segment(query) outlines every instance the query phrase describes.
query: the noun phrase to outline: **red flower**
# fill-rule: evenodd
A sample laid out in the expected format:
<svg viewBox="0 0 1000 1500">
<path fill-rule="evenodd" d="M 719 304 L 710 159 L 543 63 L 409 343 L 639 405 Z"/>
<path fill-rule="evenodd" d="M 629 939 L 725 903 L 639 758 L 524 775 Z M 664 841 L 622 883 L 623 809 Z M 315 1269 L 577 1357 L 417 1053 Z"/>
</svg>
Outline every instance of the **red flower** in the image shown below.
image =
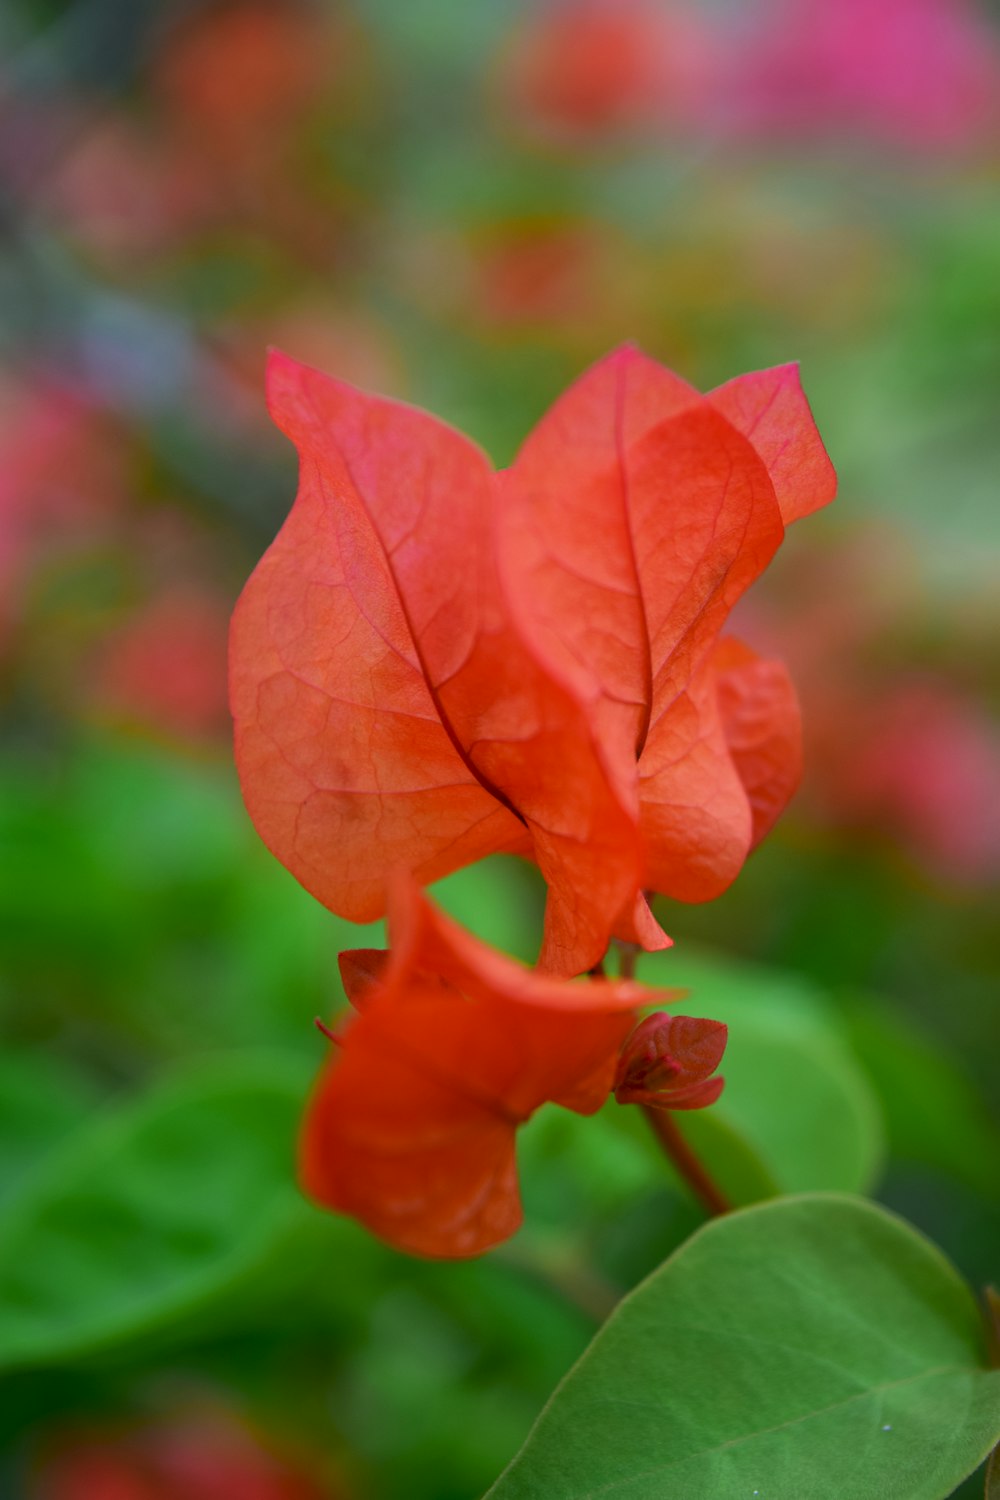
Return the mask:
<svg viewBox="0 0 1000 1500">
<path fill-rule="evenodd" d="M 666 42 L 664 24 L 656 12 L 639 3 L 572 0 L 532 14 L 517 43 L 508 67 L 514 112 L 570 132 L 599 133 L 610 128 L 643 123 L 655 114 L 662 77 L 662 57 Z"/>
<path fill-rule="evenodd" d="M 397 1248 L 429 1256 L 458 1257 L 479 1254 L 514 1233 L 522 1219 L 515 1164 L 515 1130 L 547 1101 L 586 1115 L 598 1111 L 611 1092 L 621 1047 L 636 1020 L 636 1007 L 674 997 L 627 981 L 568 982 L 538 975 L 488 949 L 436 911 L 411 881 L 396 882 L 390 909 L 390 952 L 364 950 L 341 954 L 341 970 L 349 998 L 359 1012 L 342 1030 L 307 1111 L 301 1146 L 302 1181 L 308 1194 L 327 1206 L 354 1216 Z M 705 1077 L 690 1051 L 697 1037 L 689 1030 L 717 1025 L 675 1017 L 671 1034 L 684 1081 Z M 690 1108 L 662 1096 L 654 1102 Z"/>
<path fill-rule="evenodd" d="M 527 8 L 502 64 L 501 99 L 513 121 L 561 137 L 586 139 L 688 118 L 701 99 L 710 36 L 694 8 L 637 0 L 555 0 Z"/>
<path fill-rule="evenodd" d="M 231 1496 L 249 1500 L 346 1500 L 347 1489 L 311 1462 L 278 1450 L 270 1439 L 224 1409 L 208 1408 L 176 1411 L 156 1420 L 121 1427 L 68 1429 L 43 1451 L 27 1493 L 29 1500 L 182 1500 L 214 1500 Z"/>
<path fill-rule="evenodd" d="M 427 882 L 501 849 L 532 855 L 550 886 L 541 964 L 559 973 L 582 972 L 602 957 L 611 934 L 652 948 L 667 943 L 640 894 L 646 888 L 695 902 L 720 894 L 794 790 L 799 776 L 798 710 L 784 669 L 718 637 L 732 604 L 769 562 L 789 522 L 832 499 L 835 479 L 792 366 L 742 377 L 705 397 L 633 348 L 624 348 L 595 366 L 567 392 L 529 437 L 512 468 L 496 475 L 480 451 L 454 430 L 412 407 L 364 395 L 278 354 L 271 359 L 269 391 L 273 415 L 300 450 L 300 488 L 292 514 L 245 589 L 233 621 L 231 681 L 237 756 L 247 806 L 266 842 L 310 891 L 347 919 L 370 920 L 383 912 L 387 875 L 400 866 Z"/>
</svg>

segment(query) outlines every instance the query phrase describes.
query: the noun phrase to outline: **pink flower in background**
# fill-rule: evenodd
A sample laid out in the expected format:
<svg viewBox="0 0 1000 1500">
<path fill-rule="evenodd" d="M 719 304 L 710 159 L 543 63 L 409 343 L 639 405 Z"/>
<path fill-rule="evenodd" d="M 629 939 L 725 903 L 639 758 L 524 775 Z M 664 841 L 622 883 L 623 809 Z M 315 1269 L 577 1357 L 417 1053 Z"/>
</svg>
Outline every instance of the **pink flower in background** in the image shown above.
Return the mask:
<svg viewBox="0 0 1000 1500">
<path fill-rule="evenodd" d="M 777 0 L 712 16 L 693 3 L 657 6 L 642 0 L 558 0 L 532 8 L 512 40 L 502 74 L 502 96 L 512 120 L 556 137 L 589 139 L 623 131 L 657 132 L 681 125 L 705 138 L 831 134 L 842 139 L 874 136 L 917 148 L 948 148 L 972 144 L 997 122 L 1000 91 L 1000 43 L 984 12 L 971 0 Z"/>
<path fill-rule="evenodd" d="M 993 628 L 989 620 L 969 619 L 963 635 L 958 617 L 952 614 L 952 639 L 938 636 L 938 651 L 947 652 L 939 671 L 915 671 L 913 661 L 927 650 L 908 637 L 913 630 L 923 642 L 928 622 L 928 598 L 911 571 L 905 537 L 887 527 L 857 528 L 845 539 L 804 550 L 769 601 L 757 598 L 742 613 L 738 626 L 757 646 L 787 658 L 799 690 L 803 711 L 805 777 L 798 807 L 805 819 L 855 837 L 862 830 L 890 839 L 934 879 L 975 886 L 1000 878 L 1000 725 L 990 713 L 976 672 L 990 670 L 988 659 L 977 670 L 975 645 L 987 646 Z M 961 671 L 967 686 L 948 679 L 950 657 L 952 679 Z"/>
<path fill-rule="evenodd" d="M 98 652 L 93 704 L 103 715 L 181 738 L 203 739 L 221 735 L 229 726 L 226 698 L 226 643 L 229 617 L 223 605 L 211 596 L 177 586 L 162 593 L 135 612 L 107 638 Z"/>
<path fill-rule="evenodd" d="M 116 267 L 135 266 L 137 260 L 175 250 L 183 228 L 171 188 L 172 161 L 153 132 L 122 114 L 82 122 L 50 175 L 39 182 L 35 189 L 48 217 L 101 263 Z"/>
<path fill-rule="evenodd" d="M 873 134 L 916 147 L 951 147 L 970 143 L 997 117 L 996 104 L 1000 87 L 1000 46 L 984 15 L 966 0 L 776 0 L 731 49 L 720 92 L 719 111 L 735 130 L 793 135 L 804 130 Z"/>
<path fill-rule="evenodd" d="M 20 614 L 33 571 L 43 557 L 57 554 L 62 548 L 91 542 L 107 530 L 122 503 L 124 480 L 120 435 L 111 431 L 113 424 L 76 390 L 55 382 L 41 381 L 34 385 L 0 385 L 0 644 Z"/>
<path fill-rule="evenodd" d="M 843 781 L 844 812 L 856 819 L 877 819 L 933 872 L 968 884 L 1000 879 L 1000 730 L 978 706 L 941 679 L 899 680 L 868 707 L 868 735 L 859 745 Z"/>
</svg>

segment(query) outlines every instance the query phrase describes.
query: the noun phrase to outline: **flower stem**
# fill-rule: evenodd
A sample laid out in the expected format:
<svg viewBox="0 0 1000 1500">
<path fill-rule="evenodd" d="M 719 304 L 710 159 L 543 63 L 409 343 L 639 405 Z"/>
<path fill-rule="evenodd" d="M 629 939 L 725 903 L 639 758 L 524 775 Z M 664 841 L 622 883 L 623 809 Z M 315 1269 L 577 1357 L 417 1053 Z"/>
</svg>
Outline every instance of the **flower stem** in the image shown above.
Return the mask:
<svg viewBox="0 0 1000 1500">
<path fill-rule="evenodd" d="M 732 1206 L 696 1155 L 678 1126 L 670 1110 L 642 1104 L 642 1109 L 666 1155 L 680 1175 L 711 1215 L 716 1216 L 731 1211 Z"/>
<path fill-rule="evenodd" d="M 634 944 L 622 942 L 615 940 L 615 944 L 618 950 L 619 958 L 619 966 L 618 977 L 623 980 L 630 980 L 635 977 L 637 960 L 640 950 Z"/>
</svg>

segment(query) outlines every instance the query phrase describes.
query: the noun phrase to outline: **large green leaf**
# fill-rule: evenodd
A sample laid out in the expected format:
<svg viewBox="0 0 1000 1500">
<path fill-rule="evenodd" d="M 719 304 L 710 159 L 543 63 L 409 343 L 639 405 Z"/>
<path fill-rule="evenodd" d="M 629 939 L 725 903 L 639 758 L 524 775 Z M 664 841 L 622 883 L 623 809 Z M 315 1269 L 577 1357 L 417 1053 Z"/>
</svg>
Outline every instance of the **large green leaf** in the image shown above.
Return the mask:
<svg viewBox="0 0 1000 1500">
<path fill-rule="evenodd" d="M 865 994 L 850 1004 L 847 1013 L 852 1044 L 878 1088 L 893 1156 L 908 1162 L 925 1163 L 957 1178 L 988 1197 L 995 1196 L 997 1185 L 996 1161 L 1000 1158 L 1000 1130 L 946 1043 L 938 1042 L 921 1030 L 912 1016 L 898 1013 L 881 998 Z"/>
<path fill-rule="evenodd" d="M 982 1461 L 1000 1435 L 1000 1371 L 987 1370 L 981 1323 L 974 1298 L 947 1260 L 910 1226 L 871 1203 L 845 1196 L 814 1194 L 759 1205 L 706 1224 L 621 1305 L 553 1396 L 520 1453 L 488 1494 L 501 1500 L 751 1500 L 941 1500 Z"/>
<path fill-rule="evenodd" d="M 727 1085 L 718 1103 L 710 1109 L 675 1118 L 731 1201 L 740 1206 L 776 1193 L 816 1190 L 863 1191 L 871 1187 L 881 1162 L 883 1141 L 879 1109 L 870 1085 L 842 1037 L 835 1014 L 818 991 L 792 976 L 710 957 L 666 954 L 642 956 L 639 976 L 647 983 L 687 985 L 691 995 L 676 1008 L 727 1022 L 730 1036 L 722 1069 Z"/>
<path fill-rule="evenodd" d="M 294 1187 L 293 1139 L 303 1094 L 301 1074 L 281 1058 L 237 1060 L 202 1068 L 102 1114 L 48 1158 L 0 1217 L 0 1364 L 55 1362 L 201 1313 L 266 1263 L 269 1255 L 305 1212 Z"/>
<path fill-rule="evenodd" d="M 521 859 L 500 855 L 481 860 L 436 883 L 431 892 L 433 899 L 460 923 L 487 943 L 529 963 L 535 962 L 541 942 L 544 897 L 536 871 Z"/>
<path fill-rule="evenodd" d="M 12 1052 L 0 1058 L 0 1206 L 17 1192 L 26 1178 L 49 1151 L 56 1149 L 69 1133 L 88 1120 L 96 1105 L 97 1091 L 80 1072 L 65 1061 L 44 1053 L 34 1054 L 27 1051 Z"/>
<path fill-rule="evenodd" d="M 335 961 L 339 948 L 384 945 L 382 924 L 358 926 L 339 919 L 310 897 L 263 847 L 241 803 L 234 773 L 226 766 L 174 759 L 147 745 L 94 743 L 82 747 L 57 782 L 46 769 L 11 758 L 0 764 L 0 843 L 12 852 L 0 868 L 0 941 L 7 961 L 0 985 L 0 1013 L 11 1040 L 48 1047 L 54 1032 L 80 1039 L 90 1055 L 118 1074 L 163 1058 L 187 1059 L 196 1050 L 230 1045 L 291 1049 L 318 1057 L 312 1019 L 317 1014 L 330 1017 L 345 1003 Z"/>
</svg>

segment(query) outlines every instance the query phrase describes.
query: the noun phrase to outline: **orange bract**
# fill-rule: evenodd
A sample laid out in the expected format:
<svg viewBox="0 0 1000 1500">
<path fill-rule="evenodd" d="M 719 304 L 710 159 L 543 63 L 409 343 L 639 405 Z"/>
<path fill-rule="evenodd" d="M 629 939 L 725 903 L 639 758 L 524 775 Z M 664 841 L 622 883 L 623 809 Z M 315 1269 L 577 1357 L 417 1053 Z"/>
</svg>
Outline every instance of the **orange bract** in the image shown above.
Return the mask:
<svg viewBox="0 0 1000 1500">
<path fill-rule="evenodd" d="M 770 561 L 788 521 L 832 499 L 835 479 L 792 366 L 735 380 L 706 397 L 636 350 L 625 347 L 592 368 L 561 398 L 528 439 L 511 469 L 496 475 L 481 452 L 454 430 L 411 407 L 365 395 L 278 354 L 272 357 L 268 389 L 274 417 L 300 450 L 300 488 L 290 517 L 244 591 L 233 622 L 231 682 L 238 762 L 247 805 L 265 841 L 308 889 L 341 915 L 360 921 L 382 914 L 389 872 L 405 867 L 424 884 L 493 851 L 521 852 L 535 858 L 550 887 L 541 965 L 557 973 L 579 973 L 600 959 L 612 934 L 650 948 L 667 944 L 641 893 L 650 889 L 695 902 L 720 894 L 788 799 L 798 778 L 798 716 L 783 669 L 718 638 L 732 604 Z"/>
<path fill-rule="evenodd" d="M 674 997 L 651 993 L 631 981 L 572 983 L 541 976 L 487 949 L 431 907 L 415 885 L 405 879 L 394 883 L 389 915 L 391 947 L 388 953 L 365 951 L 343 954 L 341 967 L 347 992 L 358 1012 L 344 1028 L 313 1095 L 304 1126 L 301 1153 L 303 1186 L 319 1202 L 354 1216 L 396 1247 L 428 1256 L 457 1257 L 478 1254 L 512 1234 L 522 1220 L 515 1164 L 515 1129 L 547 1100 L 586 1115 L 597 1111 L 609 1095 L 622 1042 L 633 1027 L 637 1006 Z"/>
</svg>

